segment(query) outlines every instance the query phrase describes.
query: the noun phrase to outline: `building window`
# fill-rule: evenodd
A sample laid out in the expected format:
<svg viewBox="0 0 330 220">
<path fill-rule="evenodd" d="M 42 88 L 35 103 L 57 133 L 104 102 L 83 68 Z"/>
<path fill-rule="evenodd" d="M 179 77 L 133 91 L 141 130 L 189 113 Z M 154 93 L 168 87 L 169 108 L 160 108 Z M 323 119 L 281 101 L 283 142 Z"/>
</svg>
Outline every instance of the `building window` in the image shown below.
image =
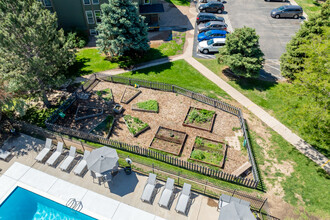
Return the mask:
<svg viewBox="0 0 330 220">
<path fill-rule="evenodd" d="M 86 11 L 86 16 L 88 24 L 94 24 L 94 20 L 93 13 L 92 11 Z"/>
<path fill-rule="evenodd" d="M 144 2 L 144 4 L 150 4 L 151 2 L 151 0 L 143 0 Z"/>
<path fill-rule="evenodd" d="M 99 0 L 92 0 L 92 4 L 95 5 L 99 4 Z"/>
<path fill-rule="evenodd" d="M 91 5 L 90 0 L 83 0 L 83 4 L 86 5 L 90 5 L 90 3 Z"/>
<path fill-rule="evenodd" d="M 96 10 L 94 11 L 96 23 L 101 23 L 101 14 L 100 10 Z"/>
<path fill-rule="evenodd" d="M 98 32 L 94 29 L 90 29 L 90 35 L 98 35 Z"/>
<path fill-rule="evenodd" d="M 44 5 L 47 7 L 51 7 L 52 5 L 50 0 L 44 0 Z"/>
</svg>

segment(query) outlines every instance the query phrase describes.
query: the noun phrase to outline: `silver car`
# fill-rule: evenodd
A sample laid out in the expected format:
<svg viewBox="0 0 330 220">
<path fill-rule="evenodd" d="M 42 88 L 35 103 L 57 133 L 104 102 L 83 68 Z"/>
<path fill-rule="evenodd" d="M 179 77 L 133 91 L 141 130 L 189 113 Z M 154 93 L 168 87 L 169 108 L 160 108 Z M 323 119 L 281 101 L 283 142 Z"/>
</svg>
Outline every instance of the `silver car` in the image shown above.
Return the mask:
<svg viewBox="0 0 330 220">
<path fill-rule="evenodd" d="M 201 41 L 198 45 L 198 50 L 203 53 L 206 54 L 210 52 L 218 52 L 219 50 L 219 48 L 223 47 L 225 44 L 225 38 L 215 38 L 205 41 Z"/>
<path fill-rule="evenodd" d="M 205 32 L 211 30 L 227 30 L 227 26 L 224 22 L 218 21 L 209 21 L 211 22 L 203 23 L 199 24 L 197 27 L 198 31 L 200 32 L 198 33 Z"/>
</svg>

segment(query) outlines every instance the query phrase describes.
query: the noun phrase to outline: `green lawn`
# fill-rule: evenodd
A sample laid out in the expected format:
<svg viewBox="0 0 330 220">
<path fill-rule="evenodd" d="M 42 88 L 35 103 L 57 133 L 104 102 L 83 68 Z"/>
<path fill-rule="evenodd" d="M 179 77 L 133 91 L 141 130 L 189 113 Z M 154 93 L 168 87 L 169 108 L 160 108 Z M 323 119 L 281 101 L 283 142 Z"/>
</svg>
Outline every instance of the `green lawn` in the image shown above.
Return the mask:
<svg viewBox="0 0 330 220">
<path fill-rule="evenodd" d="M 288 83 L 277 83 L 257 80 L 255 79 L 230 79 L 232 80 L 225 79 L 228 83 L 250 99 L 252 101 L 256 104 L 260 106 L 274 116 L 280 121 L 298 134 L 309 143 L 313 145 L 316 149 L 325 155 L 325 156 L 330 157 L 329 146 L 323 146 L 309 139 L 308 136 L 307 131 L 301 131 L 294 120 L 292 116 L 296 114 L 296 110 L 292 108 L 288 108 L 286 101 L 284 101 L 283 96 L 290 100 L 291 105 L 292 104 L 309 101 L 302 97 L 290 96 L 286 92 L 292 85 Z M 224 79 L 222 72 L 223 66 L 217 64 L 217 60 L 212 60 L 196 59 L 210 69 L 212 71 Z"/>
<path fill-rule="evenodd" d="M 175 5 L 182 6 L 190 6 L 190 1 L 188 0 L 166 0 L 166 1 Z"/>
<path fill-rule="evenodd" d="M 328 207 L 330 207 L 330 202 L 329 198 L 330 194 L 329 188 L 330 184 L 330 176 L 321 168 L 316 164 L 302 154 L 275 132 L 269 129 L 271 136 L 270 140 L 271 144 L 270 150 L 267 152 L 272 158 L 276 158 L 275 163 L 281 163 L 288 160 L 294 164 L 294 172 L 282 182 L 280 183 L 284 190 L 285 195 L 284 199 L 295 207 L 303 206 L 305 210 L 323 217 L 329 215 Z M 294 122 L 290 120 L 290 115 L 294 114 L 293 110 L 288 109 L 286 104 L 282 98 L 289 95 L 285 93 L 290 84 L 286 83 L 275 83 L 256 80 L 242 79 L 243 80 L 233 79 L 230 80 L 226 79 L 227 82 L 255 103 L 265 109 L 286 125 L 294 130 L 299 130 L 295 126 Z M 264 155 L 262 152 L 262 147 L 257 144 L 256 139 L 263 140 L 252 132 L 250 136 L 256 159 L 259 166 L 264 164 L 265 160 Z M 218 65 L 216 60 L 209 60 L 197 59 L 202 63 L 214 72 L 224 79 L 224 77 L 221 71 L 223 66 Z M 265 178 L 271 181 L 278 181 L 278 177 L 285 175 L 278 171 L 275 177 L 271 177 L 267 169 L 262 172 L 261 178 Z M 326 154 L 328 151 L 320 146 L 317 149 Z M 291 102 L 304 101 L 303 99 L 297 100 L 293 97 Z M 305 204 L 299 203 L 300 196 Z M 267 162 L 274 163 L 270 161 Z"/>
<path fill-rule="evenodd" d="M 296 3 L 303 8 L 303 11 L 309 16 L 313 15 L 320 12 L 321 10 L 322 5 L 322 1 L 310 0 L 296 0 Z"/>
<path fill-rule="evenodd" d="M 213 98 L 218 98 L 222 97 L 225 98 L 229 98 L 225 92 L 212 82 L 202 75 L 185 61 L 183 60 L 179 60 L 177 61 L 160 65 L 131 72 L 120 74 L 122 76 L 147 80 L 172 84 L 206 95 Z"/>
<path fill-rule="evenodd" d="M 73 66 L 70 66 L 68 76 L 81 76 L 90 74 L 102 71 L 113 69 L 121 67 L 123 68 L 157 59 L 175 55 L 183 53 L 183 48 L 185 41 L 185 32 L 178 32 L 172 31 L 172 40 L 167 42 L 162 43 L 161 45 L 155 48 L 150 48 L 150 50 L 140 58 L 131 59 L 130 57 L 123 57 L 118 59 L 114 59 L 110 61 L 107 57 L 99 53 L 98 49 L 94 48 L 90 48 L 80 49 L 76 54 L 76 61 Z"/>
</svg>

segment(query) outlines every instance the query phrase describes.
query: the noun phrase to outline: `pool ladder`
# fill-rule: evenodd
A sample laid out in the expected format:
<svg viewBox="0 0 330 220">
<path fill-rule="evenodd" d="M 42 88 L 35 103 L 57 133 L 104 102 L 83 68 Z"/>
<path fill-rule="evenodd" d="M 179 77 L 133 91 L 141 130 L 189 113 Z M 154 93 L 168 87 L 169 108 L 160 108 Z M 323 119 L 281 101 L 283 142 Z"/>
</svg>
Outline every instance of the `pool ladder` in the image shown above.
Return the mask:
<svg viewBox="0 0 330 220">
<path fill-rule="evenodd" d="M 80 211 L 83 207 L 83 206 L 81 201 L 77 201 L 75 198 L 71 198 L 67 201 L 66 206 L 77 211 Z"/>
</svg>

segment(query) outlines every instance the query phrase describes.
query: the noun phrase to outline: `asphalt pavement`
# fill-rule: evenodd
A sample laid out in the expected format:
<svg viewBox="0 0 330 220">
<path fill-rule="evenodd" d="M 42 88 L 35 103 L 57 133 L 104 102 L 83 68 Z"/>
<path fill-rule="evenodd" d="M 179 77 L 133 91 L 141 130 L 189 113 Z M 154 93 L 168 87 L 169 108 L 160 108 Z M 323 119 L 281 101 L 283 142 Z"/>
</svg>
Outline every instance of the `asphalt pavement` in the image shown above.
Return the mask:
<svg viewBox="0 0 330 220">
<path fill-rule="evenodd" d="M 300 28 L 301 23 L 304 21 L 304 18 L 294 19 L 287 18 L 285 19 L 275 19 L 270 16 L 270 11 L 273 9 L 281 6 L 290 4 L 290 2 L 268 2 L 261 0 L 228 0 L 225 4 L 225 13 L 220 15 L 224 17 L 227 24 L 230 24 L 228 29 L 229 31 L 246 26 L 254 28 L 260 37 L 259 39 L 260 47 L 265 56 L 265 62 L 263 70 L 261 72 L 261 78 L 268 80 L 274 78 L 281 79 L 280 66 L 279 58 L 284 51 L 285 53 L 286 45 Z M 197 31 L 195 30 L 194 52 L 193 56 L 195 57 L 207 59 L 214 59 L 215 57 L 213 54 L 209 55 L 205 55 L 197 51 L 197 47 L 198 43 L 197 38 Z"/>
</svg>

